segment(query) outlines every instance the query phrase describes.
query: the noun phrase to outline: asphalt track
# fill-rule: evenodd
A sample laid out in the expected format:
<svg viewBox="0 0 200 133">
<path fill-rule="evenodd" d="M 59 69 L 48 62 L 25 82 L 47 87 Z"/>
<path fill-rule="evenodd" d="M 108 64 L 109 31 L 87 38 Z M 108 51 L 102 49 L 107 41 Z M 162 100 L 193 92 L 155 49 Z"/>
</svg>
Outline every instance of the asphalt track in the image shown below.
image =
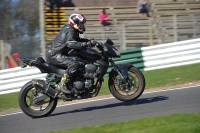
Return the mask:
<svg viewBox="0 0 200 133">
<path fill-rule="evenodd" d="M 123 102 L 119 101 L 112 97 L 99 100 L 91 101 L 86 102 L 82 103 L 71 104 L 59 107 L 48 117 L 43 118 L 33 119 L 20 112 L 12 114 L 2 115 L 0 117 L 0 133 L 44 133 L 53 130 L 57 130 L 70 128 L 75 127 L 88 125 L 99 124 L 110 122 L 114 122 L 135 119 L 150 116 L 156 116 L 167 115 L 177 113 L 196 112 L 200 112 L 200 86 L 195 86 L 197 87 L 177 88 L 171 89 L 169 90 L 152 92 L 148 93 L 144 93 L 140 98 L 132 102 Z"/>
</svg>

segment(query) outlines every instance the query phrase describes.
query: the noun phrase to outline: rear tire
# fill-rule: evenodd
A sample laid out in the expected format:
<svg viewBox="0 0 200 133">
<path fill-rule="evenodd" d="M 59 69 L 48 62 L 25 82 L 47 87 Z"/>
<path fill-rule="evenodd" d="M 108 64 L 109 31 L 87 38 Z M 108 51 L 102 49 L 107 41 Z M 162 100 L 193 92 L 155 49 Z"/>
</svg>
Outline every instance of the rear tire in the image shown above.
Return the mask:
<svg viewBox="0 0 200 133">
<path fill-rule="evenodd" d="M 112 95 L 117 99 L 121 101 L 131 101 L 135 100 L 142 95 L 143 92 L 145 88 L 145 79 L 143 73 L 138 69 L 134 67 L 130 67 L 128 71 L 128 75 L 129 79 L 133 84 L 131 87 L 127 88 L 123 87 L 124 84 L 120 84 L 120 78 L 117 72 L 115 70 L 114 72 L 110 74 L 108 85 L 109 85 L 109 89 Z"/>
<path fill-rule="evenodd" d="M 51 114 L 55 109 L 57 105 L 57 98 L 54 98 L 50 97 L 44 100 L 50 100 L 48 101 L 41 101 L 38 105 L 33 103 L 34 96 L 33 91 L 37 90 L 32 86 L 32 82 L 30 81 L 24 85 L 21 89 L 19 93 L 18 99 L 19 105 L 22 111 L 27 115 L 34 118 L 45 117 Z M 41 108 L 44 104 L 45 105 L 47 106 L 43 109 L 41 109 Z M 40 108 L 39 110 L 37 109 L 39 106 Z M 41 80 L 41 82 L 45 82 L 43 81 Z M 33 107 L 34 109 L 31 108 Z M 37 94 L 39 94 L 38 92 Z"/>
</svg>

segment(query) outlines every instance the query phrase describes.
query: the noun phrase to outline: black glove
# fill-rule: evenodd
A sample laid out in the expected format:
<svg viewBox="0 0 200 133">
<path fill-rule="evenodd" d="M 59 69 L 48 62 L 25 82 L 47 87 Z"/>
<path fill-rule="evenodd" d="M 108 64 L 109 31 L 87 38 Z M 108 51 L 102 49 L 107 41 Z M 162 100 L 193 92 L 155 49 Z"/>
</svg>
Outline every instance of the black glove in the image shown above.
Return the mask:
<svg viewBox="0 0 200 133">
<path fill-rule="evenodd" d="M 94 40 L 90 40 L 92 41 L 89 41 L 85 43 L 83 43 L 83 47 L 94 47 L 96 43 Z"/>
<path fill-rule="evenodd" d="M 95 45 L 97 48 L 101 48 L 102 47 L 100 43 L 98 42 L 97 41 Z"/>
</svg>

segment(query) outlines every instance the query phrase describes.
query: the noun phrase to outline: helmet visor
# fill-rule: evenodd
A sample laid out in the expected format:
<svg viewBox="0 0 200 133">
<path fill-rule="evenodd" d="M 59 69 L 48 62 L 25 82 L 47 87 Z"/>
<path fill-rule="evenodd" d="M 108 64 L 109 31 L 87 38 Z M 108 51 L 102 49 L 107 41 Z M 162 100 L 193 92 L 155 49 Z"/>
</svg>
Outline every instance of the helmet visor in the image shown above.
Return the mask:
<svg viewBox="0 0 200 133">
<path fill-rule="evenodd" d="M 80 30 L 83 34 L 85 32 L 86 28 L 86 24 L 87 23 L 83 22 L 79 24 L 80 28 Z"/>
</svg>

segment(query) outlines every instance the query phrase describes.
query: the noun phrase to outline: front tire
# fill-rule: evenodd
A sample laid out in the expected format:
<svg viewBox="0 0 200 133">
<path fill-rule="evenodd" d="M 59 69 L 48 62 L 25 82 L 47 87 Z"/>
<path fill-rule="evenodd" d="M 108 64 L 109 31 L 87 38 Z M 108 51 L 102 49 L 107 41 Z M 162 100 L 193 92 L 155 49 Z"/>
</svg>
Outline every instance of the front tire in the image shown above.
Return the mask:
<svg viewBox="0 0 200 133">
<path fill-rule="evenodd" d="M 131 101 L 135 100 L 142 95 L 143 92 L 145 88 L 145 80 L 144 76 L 140 70 L 134 67 L 130 67 L 128 71 L 128 78 L 127 80 L 131 81 L 132 85 L 128 87 L 125 87 L 125 85 L 121 80 L 121 79 L 116 71 L 113 71 L 110 75 L 108 84 L 109 88 L 110 91 L 113 96 L 117 99 L 121 101 Z"/>
<path fill-rule="evenodd" d="M 18 99 L 19 105 L 22 111 L 27 115 L 34 118 L 45 117 L 51 114 L 55 109 L 57 105 L 57 100 L 59 99 L 55 98 L 49 97 L 46 99 L 38 102 L 34 102 L 34 98 L 39 95 L 43 95 L 39 92 L 37 92 L 37 90 L 32 86 L 32 82 L 30 81 L 24 85 L 21 89 L 19 93 Z M 45 82 L 43 81 L 41 80 L 41 82 Z"/>
</svg>

